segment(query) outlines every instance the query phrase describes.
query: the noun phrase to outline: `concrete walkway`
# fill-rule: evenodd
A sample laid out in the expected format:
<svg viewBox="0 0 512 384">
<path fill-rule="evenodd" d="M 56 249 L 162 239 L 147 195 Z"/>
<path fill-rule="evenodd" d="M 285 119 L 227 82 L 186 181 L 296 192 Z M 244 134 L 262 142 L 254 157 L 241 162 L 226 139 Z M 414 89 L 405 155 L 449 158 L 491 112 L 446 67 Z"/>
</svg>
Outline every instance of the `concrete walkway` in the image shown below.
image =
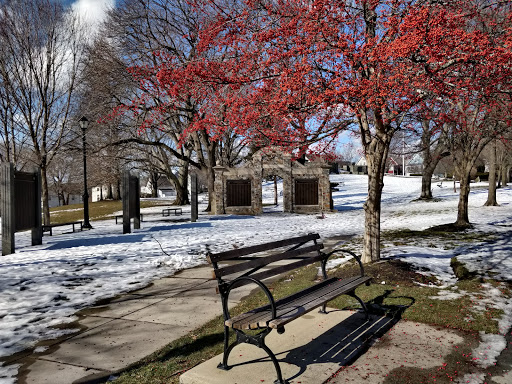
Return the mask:
<svg viewBox="0 0 512 384">
<path fill-rule="evenodd" d="M 211 280 L 211 267 L 202 267 L 183 271 L 172 277 L 157 280 L 149 287 L 123 295 L 107 304 L 89 308 L 78 313 L 80 321 L 72 326 L 84 330 L 64 340 L 50 341 L 41 344 L 49 347 L 46 351 L 25 356 L 18 356 L 10 359 L 10 363 L 21 364 L 18 377 L 18 383 L 43 384 L 62 384 L 94 382 L 98 379 L 108 377 L 145 357 L 186 334 L 221 314 L 220 296 L 215 291 L 216 281 Z M 251 286 L 234 291 L 230 299 L 230 304 L 235 305 L 243 297 L 250 293 Z"/>
<path fill-rule="evenodd" d="M 328 309 L 326 315 L 314 311 L 288 324 L 284 335 L 270 333 L 265 342 L 276 355 L 284 378 L 291 383 L 314 384 L 321 384 L 327 381 L 334 383 L 382 383 L 394 369 L 406 366 L 427 369 L 442 366 L 444 357 L 450 353 L 453 347 L 463 342 L 463 338 L 455 333 L 407 321 L 399 322 L 395 319 L 384 316 L 372 316 L 366 321 L 361 313 Z M 229 384 L 272 383 L 276 378 L 276 372 L 272 362 L 263 350 L 247 344 L 243 344 L 234 348 L 228 362 L 233 368 L 227 371 L 217 369 L 217 364 L 223 359 L 221 354 L 186 372 L 180 378 L 180 384 Z M 382 336 L 387 337 L 391 333 L 399 335 L 397 343 L 375 344 Z M 365 353 L 373 343 L 369 353 Z M 413 379 L 404 382 L 415 382 Z M 349 369 L 340 371 L 344 367 Z"/>
</svg>

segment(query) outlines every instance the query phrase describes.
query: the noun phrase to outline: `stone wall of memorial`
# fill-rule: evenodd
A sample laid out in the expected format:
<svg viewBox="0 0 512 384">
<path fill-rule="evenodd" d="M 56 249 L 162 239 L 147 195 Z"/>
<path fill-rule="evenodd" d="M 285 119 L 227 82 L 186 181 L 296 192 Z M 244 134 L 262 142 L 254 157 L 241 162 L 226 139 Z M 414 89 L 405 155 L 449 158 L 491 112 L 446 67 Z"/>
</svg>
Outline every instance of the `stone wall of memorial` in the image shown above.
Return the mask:
<svg viewBox="0 0 512 384">
<path fill-rule="evenodd" d="M 277 176 L 283 179 L 283 200 L 284 212 L 309 213 L 315 213 L 330 210 L 330 202 L 331 198 L 329 176 L 329 165 L 322 161 L 314 161 L 303 164 L 292 160 L 292 155 L 277 148 L 266 148 L 255 153 L 250 163 L 242 167 L 230 168 L 219 166 L 215 166 L 215 180 L 214 203 L 212 214 L 224 214 L 257 215 L 263 213 L 262 198 L 262 180 L 271 176 Z M 295 205 L 295 183 L 296 179 L 305 180 L 318 180 L 318 204 L 310 205 Z M 234 205 L 228 203 L 234 199 L 228 197 L 228 190 L 230 190 L 230 183 L 250 184 L 250 196 L 243 200 L 245 205 Z M 241 190 L 246 191 L 242 186 Z"/>
</svg>

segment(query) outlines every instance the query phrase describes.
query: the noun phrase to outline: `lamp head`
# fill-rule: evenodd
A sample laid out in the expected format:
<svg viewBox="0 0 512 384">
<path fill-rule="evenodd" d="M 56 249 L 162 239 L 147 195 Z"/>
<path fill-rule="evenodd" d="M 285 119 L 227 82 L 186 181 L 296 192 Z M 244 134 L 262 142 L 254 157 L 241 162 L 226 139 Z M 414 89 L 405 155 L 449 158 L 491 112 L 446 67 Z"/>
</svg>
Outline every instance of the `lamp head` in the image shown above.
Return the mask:
<svg viewBox="0 0 512 384">
<path fill-rule="evenodd" d="M 89 125 L 89 120 L 84 116 L 82 116 L 78 121 L 80 126 L 83 131 L 86 131 Z"/>
</svg>

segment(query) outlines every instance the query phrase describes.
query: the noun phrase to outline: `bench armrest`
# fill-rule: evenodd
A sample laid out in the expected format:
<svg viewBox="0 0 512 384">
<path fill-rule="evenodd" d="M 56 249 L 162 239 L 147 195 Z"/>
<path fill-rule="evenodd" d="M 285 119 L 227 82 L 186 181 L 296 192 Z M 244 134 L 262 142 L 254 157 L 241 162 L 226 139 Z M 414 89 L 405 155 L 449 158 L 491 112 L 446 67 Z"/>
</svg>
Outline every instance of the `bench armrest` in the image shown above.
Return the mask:
<svg viewBox="0 0 512 384">
<path fill-rule="evenodd" d="M 275 301 L 270 291 L 266 285 L 261 281 L 249 276 L 240 276 L 232 281 L 228 284 L 226 290 L 221 290 L 222 302 L 223 311 L 225 320 L 231 319 L 228 308 L 228 300 L 230 292 L 235 288 L 237 288 L 237 284 L 241 283 L 243 281 L 248 281 L 255 284 L 259 286 L 266 295 L 270 305 L 272 313 L 272 320 L 276 318 L 277 314 Z"/>
<path fill-rule="evenodd" d="M 359 256 L 357 256 L 354 252 L 341 248 L 334 248 L 329 252 L 325 254 L 327 256 L 323 259 L 322 264 L 322 269 L 323 277 L 327 280 L 326 265 L 329 257 L 336 253 L 341 252 L 349 254 L 349 255 L 354 257 L 354 259 L 358 262 L 360 269 L 361 277 L 365 276 L 364 272 L 364 268 Z"/>
</svg>

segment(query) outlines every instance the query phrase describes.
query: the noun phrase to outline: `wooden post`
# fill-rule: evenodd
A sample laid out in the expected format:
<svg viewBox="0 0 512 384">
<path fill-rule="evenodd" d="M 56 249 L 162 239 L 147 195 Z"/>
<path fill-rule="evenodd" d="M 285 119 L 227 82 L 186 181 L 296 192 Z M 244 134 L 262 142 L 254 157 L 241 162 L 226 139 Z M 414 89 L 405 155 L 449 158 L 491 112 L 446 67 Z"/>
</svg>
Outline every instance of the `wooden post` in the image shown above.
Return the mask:
<svg viewBox="0 0 512 384">
<path fill-rule="evenodd" d="M 133 181 L 134 181 L 131 185 L 133 191 L 130 191 L 130 198 L 135 200 L 133 202 L 135 208 L 134 212 L 130 212 L 133 216 L 134 220 L 134 229 L 140 229 L 140 180 L 138 176 L 132 176 Z"/>
<path fill-rule="evenodd" d="M 2 255 L 8 255 L 15 252 L 15 215 L 14 208 L 15 210 L 14 197 L 14 167 L 12 163 L 2 163 L 0 170 L 0 195 L 1 201 L 0 205 L 2 221 Z"/>
<path fill-rule="evenodd" d="M 131 233 L 130 216 L 130 193 L 129 195 L 130 189 L 130 172 L 126 170 L 123 172 L 122 187 L 123 187 L 122 192 L 123 219 L 123 234 Z"/>
<path fill-rule="evenodd" d="M 42 229 L 42 217 L 41 196 L 42 192 L 41 179 L 41 172 L 40 168 L 34 169 L 35 183 L 35 194 L 36 198 L 35 205 L 35 227 L 31 229 L 32 239 L 32 245 L 41 245 L 42 243 L 43 232 Z"/>
<path fill-rule="evenodd" d="M 192 222 L 196 222 L 198 218 L 198 186 L 197 173 L 196 175 L 195 173 L 190 175 L 191 181 L 191 220 Z"/>
</svg>

